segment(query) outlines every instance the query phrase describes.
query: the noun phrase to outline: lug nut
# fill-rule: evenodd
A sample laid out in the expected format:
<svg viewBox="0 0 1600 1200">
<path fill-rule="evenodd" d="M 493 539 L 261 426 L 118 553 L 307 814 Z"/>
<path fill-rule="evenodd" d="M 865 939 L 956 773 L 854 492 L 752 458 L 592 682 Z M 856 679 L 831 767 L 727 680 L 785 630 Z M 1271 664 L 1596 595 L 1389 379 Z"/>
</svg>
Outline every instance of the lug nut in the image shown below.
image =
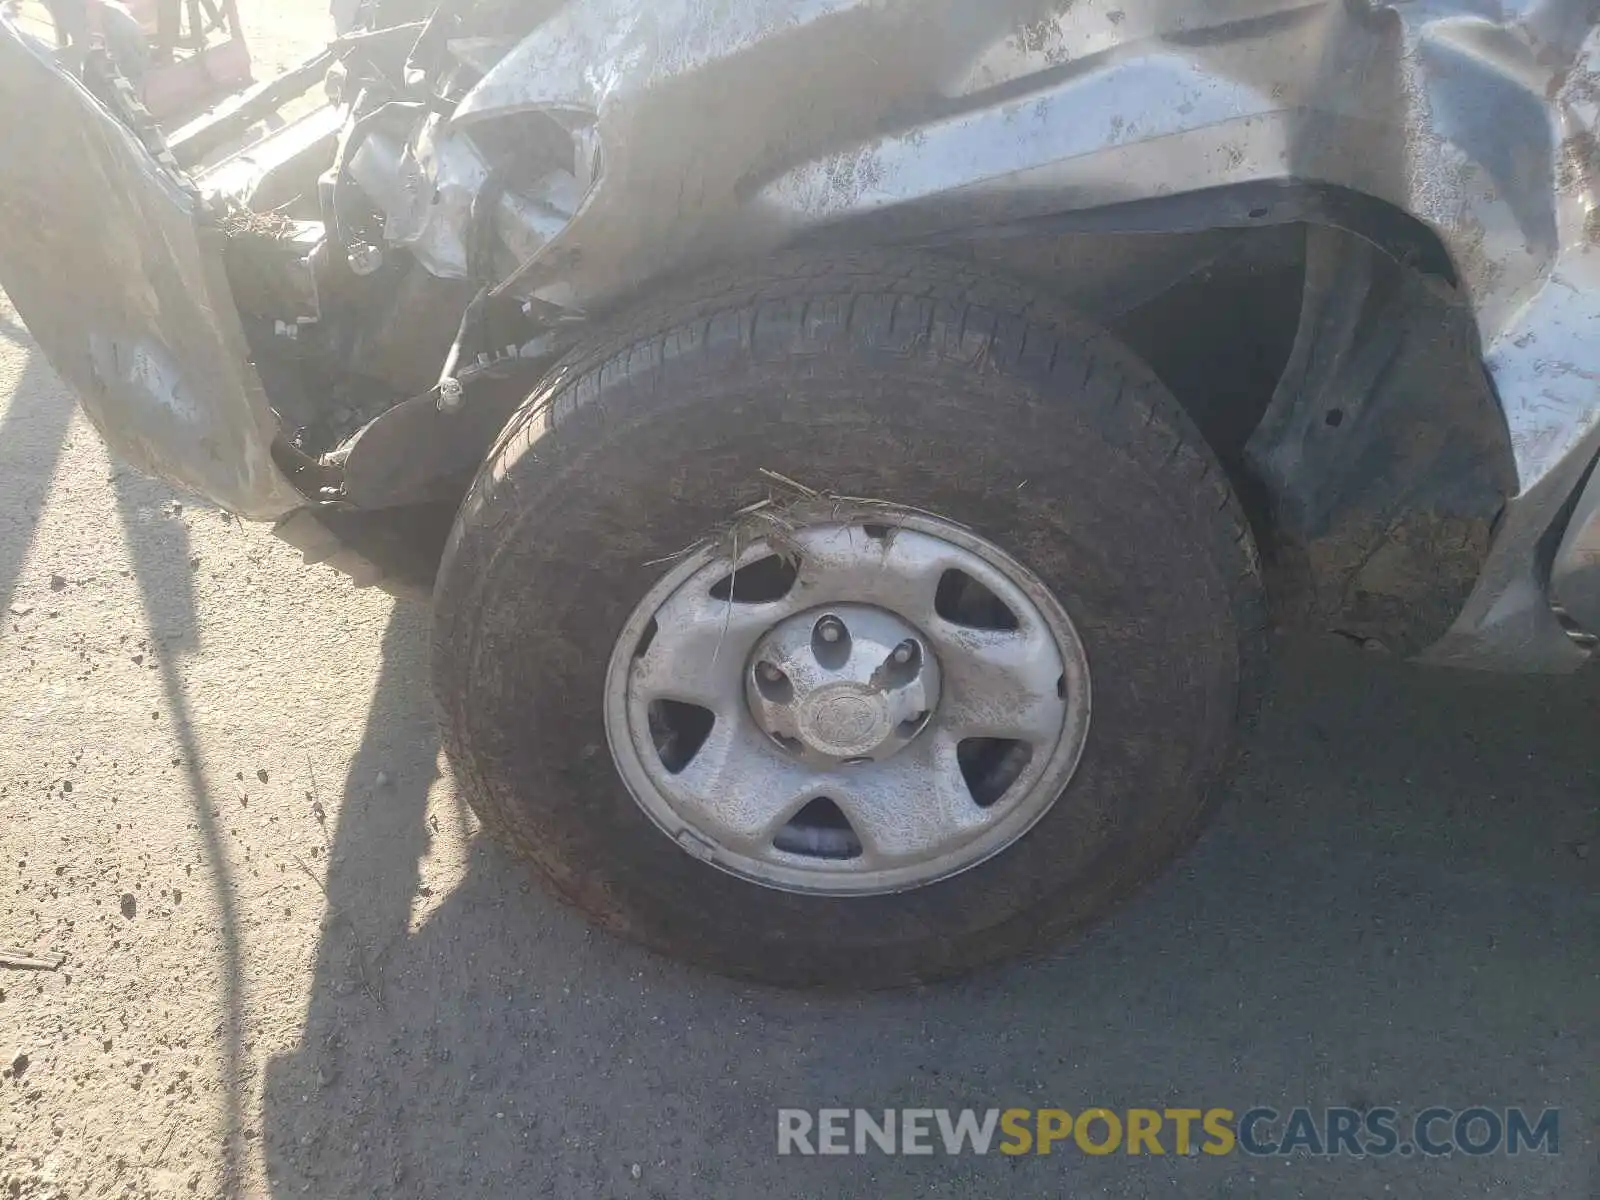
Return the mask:
<svg viewBox="0 0 1600 1200">
<path fill-rule="evenodd" d="M 897 647 L 893 653 L 893 661 L 897 664 L 903 665 L 911 661 L 914 651 L 913 646 L 908 642 Z"/>
<path fill-rule="evenodd" d="M 823 624 L 819 632 L 823 641 L 827 643 L 837 643 L 842 635 L 842 630 L 837 621 L 828 621 Z"/>
</svg>

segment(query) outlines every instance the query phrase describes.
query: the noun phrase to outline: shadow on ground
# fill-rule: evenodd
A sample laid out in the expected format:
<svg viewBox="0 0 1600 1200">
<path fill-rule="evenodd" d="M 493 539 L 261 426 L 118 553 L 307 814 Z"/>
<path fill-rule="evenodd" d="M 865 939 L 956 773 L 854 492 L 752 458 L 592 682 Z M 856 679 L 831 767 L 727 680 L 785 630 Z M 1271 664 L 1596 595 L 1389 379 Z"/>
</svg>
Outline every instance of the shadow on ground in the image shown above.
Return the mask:
<svg viewBox="0 0 1600 1200">
<path fill-rule="evenodd" d="M 225 1017 L 222 1074 L 224 1081 L 224 1181 L 228 1194 L 236 1194 L 242 1130 L 239 1085 L 243 1025 L 238 922 L 231 877 L 214 814 L 213 796 L 199 764 L 202 760 L 192 714 L 182 682 L 180 659 L 197 649 L 197 618 L 187 526 L 171 517 L 175 510 L 168 486 L 133 475 L 118 465 L 112 475 L 124 537 L 156 651 L 172 729 L 183 752 L 188 789 L 219 907 Z M 22 348 L 27 356 L 0 419 L 0 479 L 5 481 L 7 504 L 0 516 L 0 609 L 8 608 L 33 553 L 37 530 L 61 466 L 77 403 L 50 371 L 25 329 L 0 307 L 0 339 Z"/>
<path fill-rule="evenodd" d="M 675 1197 L 1089 1195 L 1593 1197 L 1600 1084 L 1591 1067 L 1600 1028 L 1600 765 L 1592 752 L 1600 679 L 1522 680 L 1426 672 L 1322 647 L 1286 646 L 1250 757 L 1213 830 L 1181 866 L 1073 947 L 959 984 L 900 994 L 836 998 L 772 993 L 693 973 L 597 934 L 542 895 L 523 868 L 479 837 L 467 879 L 409 935 L 436 743 L 419 679 L 426 677 L 422 615 L 400 611 L 332 850 L 330 901 L 301 1048 L 268 1068 L 262 1130 L 277 1195 Z M 1036 1159 L 778 1159 L 774 1150 L 778 1106 L 1288 1107 L 1297 1105 L 1562 1107 L 1559 1156 L 1306 1161 L 1055 1156 Z M 393 790 L 378 797 L 368 781 L 381 766 L 397 773 Z"/>
<path fill-rule="evenodd" d="M 0 420 L 0 478 L 6 481 L 6 506 L 0 513 L 0 607 L 9 606 L 32 547 L 36 529 L 51 488 L 76 404 L 53 378 L 26 332 L 0 303 L 0 339 L 23 348 L 27 355 Z"/>
</svg>

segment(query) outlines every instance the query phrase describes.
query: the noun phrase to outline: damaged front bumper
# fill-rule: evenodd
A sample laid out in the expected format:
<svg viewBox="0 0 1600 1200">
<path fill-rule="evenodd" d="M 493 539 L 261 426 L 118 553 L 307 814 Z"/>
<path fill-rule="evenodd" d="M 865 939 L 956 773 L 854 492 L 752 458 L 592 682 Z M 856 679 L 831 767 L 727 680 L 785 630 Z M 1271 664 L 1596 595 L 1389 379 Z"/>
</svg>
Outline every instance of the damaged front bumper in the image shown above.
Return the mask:
<svg viewBox="0 0 1600 1200">
<path fill-rule="evenodd" d="M 307 503 L 273 460 L 276 422 L 248 353 L 221 261 L 194 194 L 91 94 L 7 20 L 0 17 L 0 140 L 9 159 L 0 175 L 0 282 L 54 369 L 76 390 L 90 419 L 115 454 L 250 519 L 274 519 Z"/>
</svg>

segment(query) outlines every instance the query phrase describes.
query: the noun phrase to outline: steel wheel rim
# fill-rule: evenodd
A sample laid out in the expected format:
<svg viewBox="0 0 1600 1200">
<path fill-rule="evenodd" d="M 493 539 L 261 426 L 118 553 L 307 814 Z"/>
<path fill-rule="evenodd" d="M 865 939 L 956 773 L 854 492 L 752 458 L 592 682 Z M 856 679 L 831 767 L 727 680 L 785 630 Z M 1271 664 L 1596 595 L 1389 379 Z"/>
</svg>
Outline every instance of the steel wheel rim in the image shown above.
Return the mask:
<svg viewBox="0 0 1600 1200">
<path fill-rule="evenodd" d="M 930 514 L 871 506 L 796 529 L 779 550 L 762 540 L 740 548 L 737 565 L 721 547 L 703 547 L 670 570 L 639 602 L 616 641 L 605 679 L 605 723 L 617 771 L 646 816 L 687 853 L 730 874 L 778 890 L 828 896 L 888 894 L 923 887 L 973 868 L 1016 843 L 1052 808 L 1079 765 L 1090 724 L 1090 670 L 1082 642 L 1062 604 L 1032 572 L 972 530 Z M 826 621 L 840 621 L 849 656 L 828 655 Z M 786 592 L 768 599 L 761 578 L 790 569 L 794 576 Z M 769 678 L 775 666 L 791 683 L 789 694 Z M 919 701 L 931 702 L 924 721 L 911 711 Z"/>
</svg>

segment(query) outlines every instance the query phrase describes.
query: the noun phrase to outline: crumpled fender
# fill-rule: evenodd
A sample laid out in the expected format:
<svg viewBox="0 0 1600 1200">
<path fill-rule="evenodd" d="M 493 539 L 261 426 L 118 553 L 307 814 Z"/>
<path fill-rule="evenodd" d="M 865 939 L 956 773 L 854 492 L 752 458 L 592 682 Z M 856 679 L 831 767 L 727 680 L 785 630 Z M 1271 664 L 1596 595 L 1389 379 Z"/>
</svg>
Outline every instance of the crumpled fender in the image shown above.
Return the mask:
<svg viewBox="0 0 1600 1200">
<path fill-rule="evenodd" d="M 1471 310 L 1515 459 L 1516 483 L 1477 588 L 1436 659 L 1561 670 L 1583 661 L 1547 605 L 1537 549 L 1600 447 L 1600 224 L 1592 216 L 1600 204 L 1600 40 L 1588 0 L 1542 0 L 1501 8 L 1460 0 L 1423 5 L 1357 0 L 774 0 L 569 0 L 481 81 L 456 114 L 463 126 L 535 110 L 589 114 L 605 164 L 582 208 L 518 281 L 522 292 L 581 308 L 603 307 L 697 261 L 760 253 L 797 240 L 836 237 L 898 242 L 1091 210 L 1113 217 L 1167 199 L 1238 194 L 1238 189 L 1322 188 L 1379 201 L 1429 227 L 1443 246 Z M 1215 218 L 1225 224 L 1317 219 L 1302 207 L 1266 202 Z"/>
</svg>

